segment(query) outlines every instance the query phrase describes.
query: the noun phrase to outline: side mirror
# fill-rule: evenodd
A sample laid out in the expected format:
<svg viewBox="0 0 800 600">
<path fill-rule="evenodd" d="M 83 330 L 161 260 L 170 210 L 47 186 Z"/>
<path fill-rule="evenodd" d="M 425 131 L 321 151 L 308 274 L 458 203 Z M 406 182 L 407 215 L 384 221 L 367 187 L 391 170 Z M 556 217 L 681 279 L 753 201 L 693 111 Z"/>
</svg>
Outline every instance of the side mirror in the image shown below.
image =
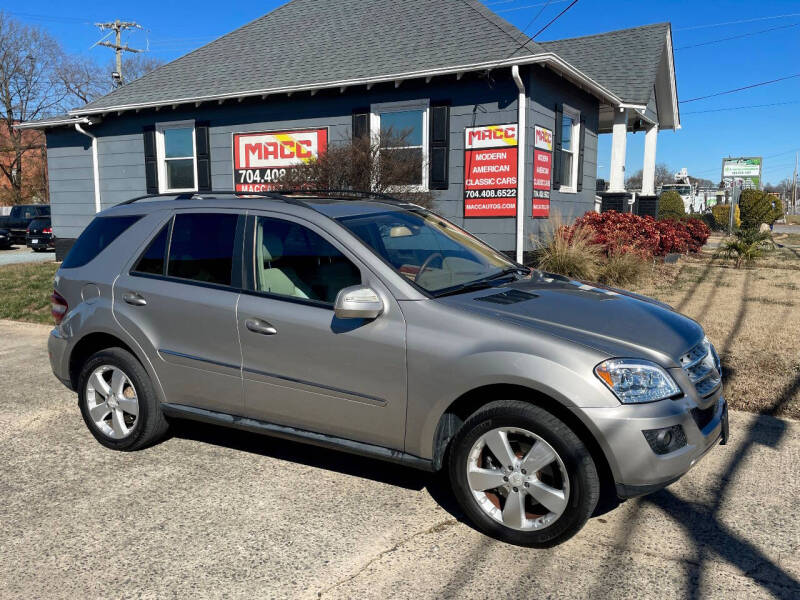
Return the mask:
<svg viewBox="0 0 800 600">
<path fill-rule="evenodd" d="M 373 319 L 378 317 L 384 311 L 384 306 L 383 302 L 376 292 L 369 287 L 357 286 L 352 286 L 341 290 L 336 297 L 334 308 L 335 316 L 340 319 Z"/>
</svg>

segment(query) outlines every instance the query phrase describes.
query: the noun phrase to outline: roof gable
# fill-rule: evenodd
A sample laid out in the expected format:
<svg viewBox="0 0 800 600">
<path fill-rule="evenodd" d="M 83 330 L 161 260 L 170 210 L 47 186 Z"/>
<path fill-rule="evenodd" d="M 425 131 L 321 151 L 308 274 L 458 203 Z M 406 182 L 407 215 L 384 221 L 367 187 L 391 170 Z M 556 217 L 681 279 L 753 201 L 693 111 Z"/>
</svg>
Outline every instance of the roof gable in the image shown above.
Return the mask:
<svg viewBox="0 0 800 600">
<path fill-rule="evenodd" d="M 650 100 L 663 56 L 667 48 L 667 42 L 670 26 L 667 22 L 588 36 L 540 43 L 539 47 L 545 51 L 554 52 L 595 81 L 629 103 L 647 105 Z"/>
<path fill-rule="evenodd" d="M 71 114 L 130 106 L 164 104 L 216 96 L 220 97 L 296 87 L 309 87 L 481 63 L 538 53 L 540 48 L 519 30 L 475 0 L 394 0 L 388 3 L 369 0 L 293 0 L 271 12 L 77 110 Z"/>
</svg>

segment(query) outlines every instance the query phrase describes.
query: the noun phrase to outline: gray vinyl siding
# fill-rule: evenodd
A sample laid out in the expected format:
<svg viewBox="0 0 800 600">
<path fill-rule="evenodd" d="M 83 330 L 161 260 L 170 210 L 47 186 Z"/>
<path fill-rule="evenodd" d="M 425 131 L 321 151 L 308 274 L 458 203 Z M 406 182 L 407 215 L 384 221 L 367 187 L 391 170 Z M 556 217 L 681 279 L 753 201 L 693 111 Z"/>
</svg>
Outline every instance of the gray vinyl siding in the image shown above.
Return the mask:
<svg viewBox="0 0 800 600">
<path fill-rule="evenodd" d="M 240 102 L 208 103 L 196 108 L 192 105 L 158 111 L 106 115 L 102 122 L 89 128 L 98 138 L 101 201 L 104 208 L 146 193 L 142 127 L 160 122 L 190 120 L 209 121 L 212 187 L 218 190 L 233 189 L 232 138 L 233 133 L 300 128 L 328 127 L 329 145 L 345 142 L 351 138 L 353 110 L 367 109 L 371 104 L 417 99 L 451 102 L 449 172 L 449 189 L 434 192 L 436 211 L 503 251 L 514 250 L 516 225 L 515 218 L 463 219 L 464 152 L 464 131 L 468 127 L 517 122 L 517 89 L 510 77 L 509 69 L 491 74 L 491 78 L 467 74 L 460 82 L 453 77 L 430 83 L 407 81 L 397 88 L 392 84 L 376 86 L 368 92 L 362 87 L 344 91 L 322 91 L 315 95 L 279 96 Z M 532 249 L 530 234 L 541 230 L 541 222 L 531 219 L 533 159 L 533 127 L 537 124 L 553 129 L 555 103 L 561 101 L 579 109 L 587 122 L 583 193 L 577 194 L 552 193 L 552 206 L 566 216 L 577 216 L 593 207 L 596 168 L 598 104 L 595 99 L 545 69 L 534 67 L 524 77 L 531 77 L 525 177 L 527 191 L 524 199 L 525 227 L 525 250 Z M 94 216 L 94 204 L 90 139 L 70 129 L 59 128 L 48 130 L 48 159 L 55 234 L 60 237 L 76 237 Z"/>
</svg>

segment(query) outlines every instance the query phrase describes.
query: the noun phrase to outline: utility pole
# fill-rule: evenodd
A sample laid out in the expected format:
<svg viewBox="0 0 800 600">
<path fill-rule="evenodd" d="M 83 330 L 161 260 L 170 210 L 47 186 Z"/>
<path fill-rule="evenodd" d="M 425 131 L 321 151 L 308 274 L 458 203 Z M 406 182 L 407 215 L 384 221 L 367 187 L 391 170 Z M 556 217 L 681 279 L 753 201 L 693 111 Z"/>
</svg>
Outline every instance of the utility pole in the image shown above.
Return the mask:
<svg viewBox="0 0 800 600">
<path fill-rule="evenodd" d="M 798 154 L 796 151 L 796 162 L 793 177 L 792 205 L 792 210 L 793 214 L 797 214 L 797 188 L 798 166 Z"/>
<path fill-rule="evenodd" d="M 115 50 L 116 66 L 116 70 L 112 76 L 116 86 L 119 87 L 123 85 L 124 81 L 122 67 L 122 52 L 125 51 L 133 53 L 138 53 L 143 51 L 139 49 L 130 48 L 127 43 L 123 46 L 121 40 L 121 35 L 124 30 L 131 29 L 143 29 L 138 23 L 134 22 L 121 21 L 118 19 L 112 22 L 100 23 L 94 23 L 101 31 L 110 30 L 115 33 L 115 43 L 104 41 L 98 42 L 98 45 L 111 48 Z"/>
</svg>

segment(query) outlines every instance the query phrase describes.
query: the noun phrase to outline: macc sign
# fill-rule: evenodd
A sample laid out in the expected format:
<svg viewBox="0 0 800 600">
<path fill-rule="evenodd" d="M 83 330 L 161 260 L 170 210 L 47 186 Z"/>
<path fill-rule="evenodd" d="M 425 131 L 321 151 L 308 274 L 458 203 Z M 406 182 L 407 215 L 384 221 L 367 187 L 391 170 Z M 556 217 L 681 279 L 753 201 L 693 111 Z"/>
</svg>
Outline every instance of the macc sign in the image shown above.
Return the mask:
<svg viewBox="0 0 800 600">
<path fill-rule="evenodd" d="M 290 130 L 259 133 L 233 134 L 234 185 L 237 192 L 262 192 L 277 188 L 289 169 L 310 163 L 327 150 L 328 132 L 326 128 L 305 130 Z"/>
</svg>

